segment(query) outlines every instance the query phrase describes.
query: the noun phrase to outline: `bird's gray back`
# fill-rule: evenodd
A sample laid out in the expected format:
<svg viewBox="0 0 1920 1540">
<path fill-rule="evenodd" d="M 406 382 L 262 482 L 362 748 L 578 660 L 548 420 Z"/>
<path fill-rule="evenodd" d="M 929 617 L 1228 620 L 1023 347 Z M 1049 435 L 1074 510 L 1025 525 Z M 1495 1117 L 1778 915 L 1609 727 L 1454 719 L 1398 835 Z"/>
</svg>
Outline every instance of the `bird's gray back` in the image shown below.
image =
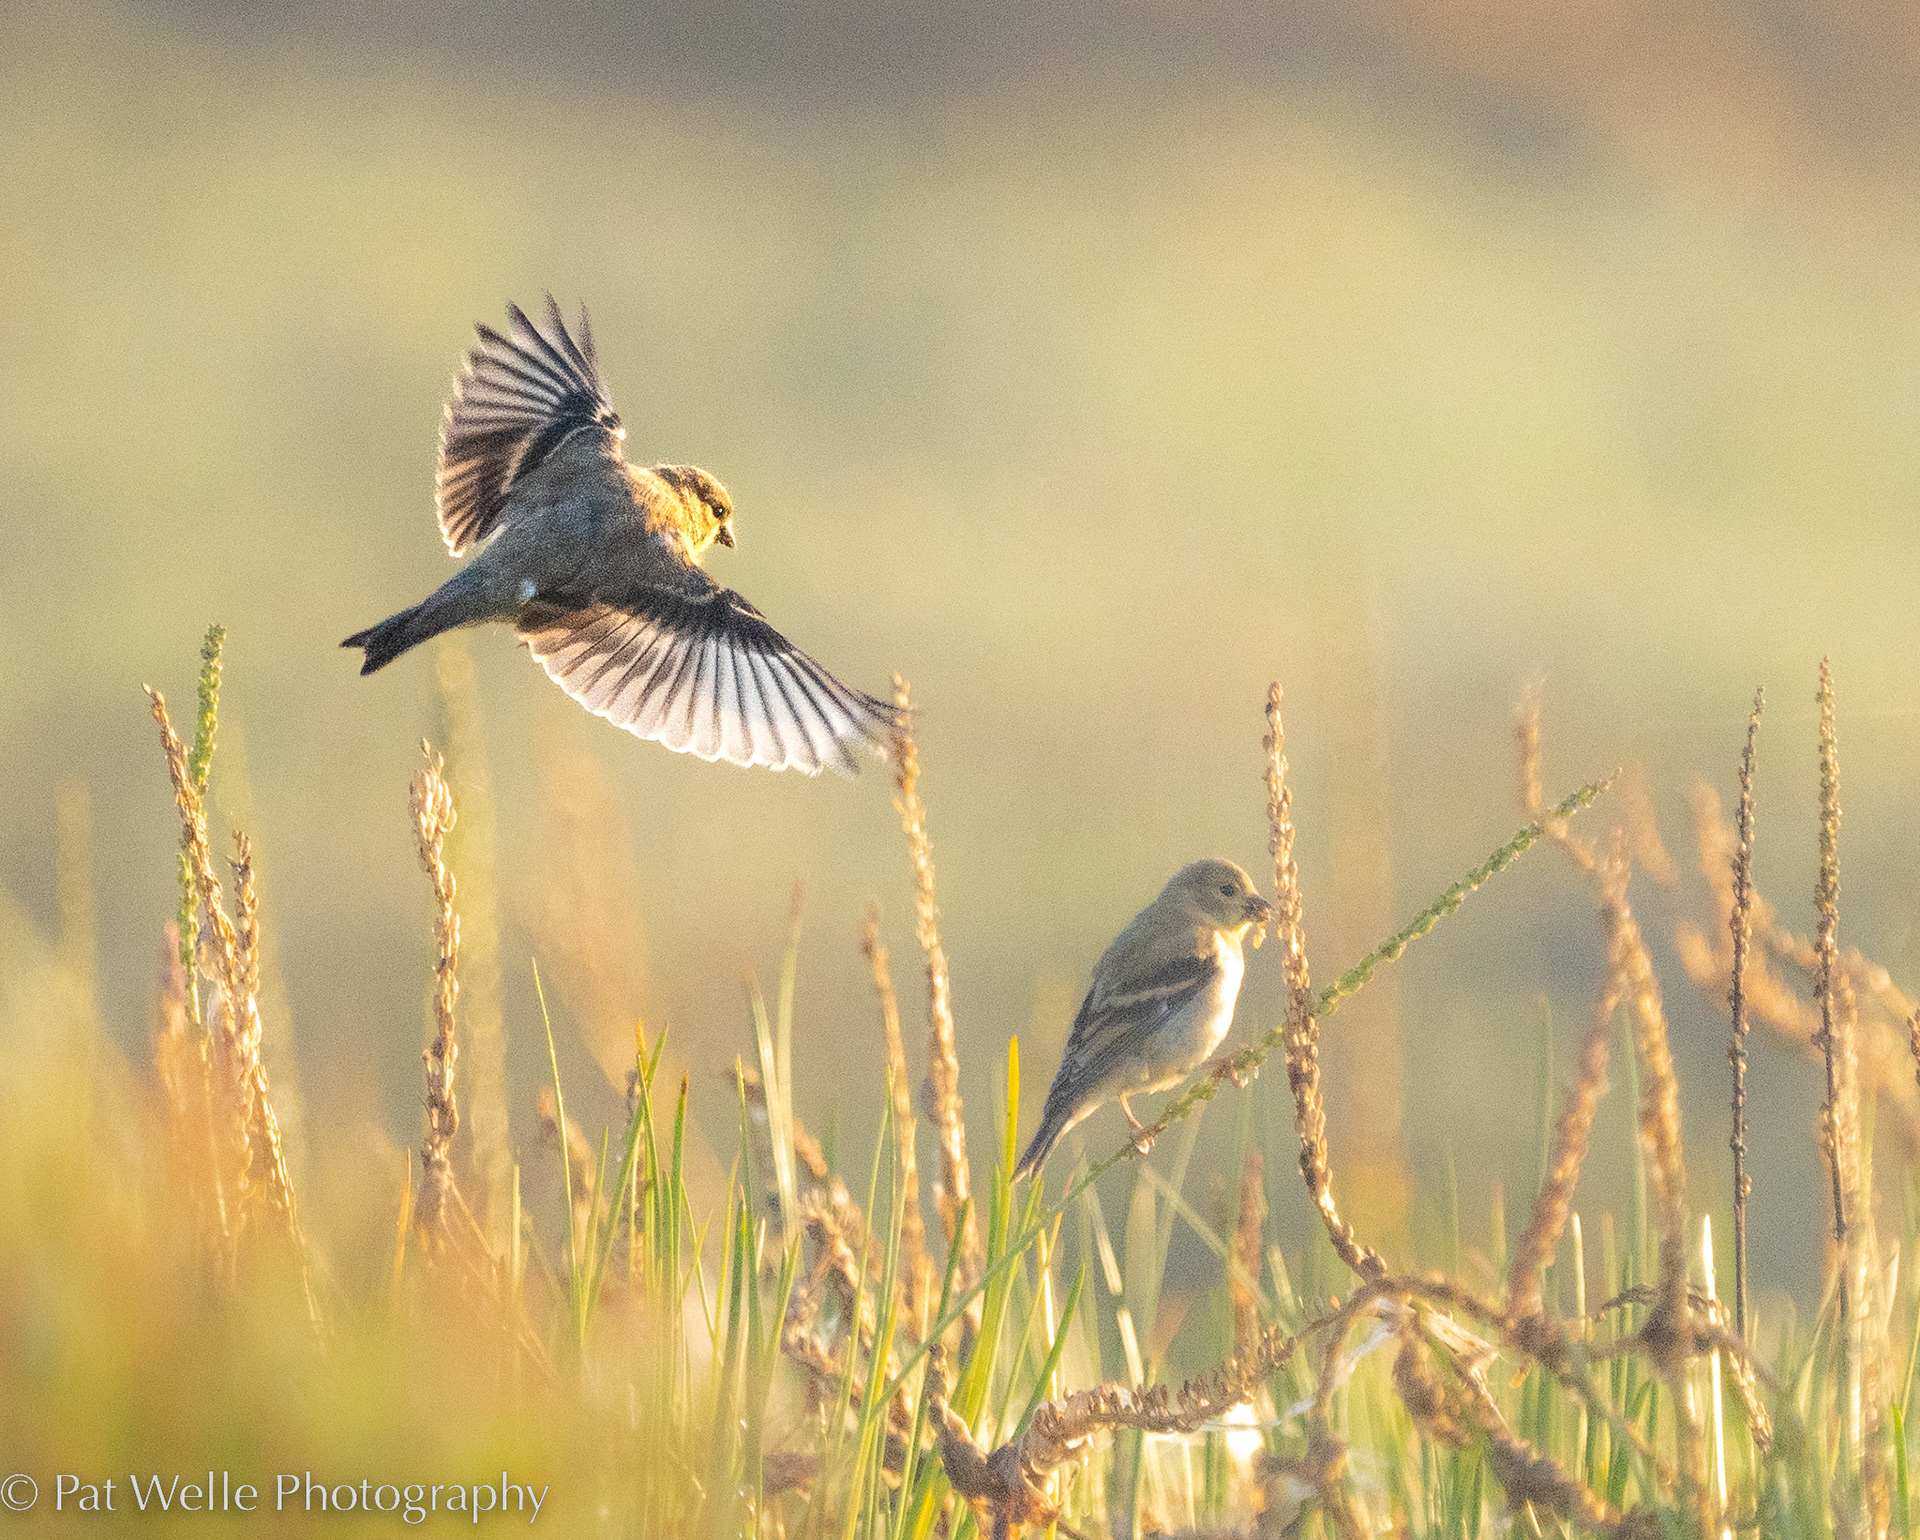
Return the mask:
<svg viewBox="0 0 1920 1540">
<path fill-rule="evenodd" d="M 625 463 L 611 434 L 584 431 L 571 438 L 542 465 L 516 483 L 506 505 L 494 546 L 500 548 L 498 558 L 535 581 L 541 592 L 586 601 L 600 597 L 602 589 L 650 576 L 660 556 L 651 532 L 669 516 L 663 506 L 673 494 L 654 477 Z"/>
</svg>

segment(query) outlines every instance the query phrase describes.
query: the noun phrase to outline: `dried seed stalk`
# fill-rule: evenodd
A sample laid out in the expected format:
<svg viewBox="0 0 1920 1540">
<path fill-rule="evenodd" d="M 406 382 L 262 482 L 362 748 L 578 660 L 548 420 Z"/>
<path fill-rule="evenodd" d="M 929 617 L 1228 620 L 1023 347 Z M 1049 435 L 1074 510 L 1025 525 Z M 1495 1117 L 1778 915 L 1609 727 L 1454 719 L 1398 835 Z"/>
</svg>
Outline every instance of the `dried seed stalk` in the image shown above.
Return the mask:
<svg viewBox="0 0 1920 1540">
<path fill-rule="evenodd" d="M 237 1014 L 242 1025 L 234 1036 L 238 1057 L 236 1069 L 247 1087 L 246 1100 L 251 1109 L 248 1141 L 254 1153 L 253 1181 L 265 1196 L 301 1255 L 304 1282 L 304 1246 L 294 1208 L 293 1192 L 265 1067 L 259 1055 L 261 1024 L 257 1003 L 260 975 L 260 934 L 251 845 L 247 835 L 235 833 L 237 858 L 230 863 L 234 875 L 237 913 L 235 964 L 237 986 L 244 1002 Z"/>
<path fill-rule="evenodd" d="M 1920 1102 L 1906 1023 L 1916 1006 L 1893 982 L 1888 972 L 1855 947 L 1837 947 L 1836 967 L 1850 982 L 1862 1011 L 1856 1022 L 1855 1043 L 1862 1095 L 1875 1094 L 1883 1117 L 1890 1112 L 1909 1153 L 1920 1153 Z M 1807 978 L 1811 990 L 1818 973 L 1818 948 L 1810 937 L 1797 934 L 1779 922 L 1775 908 L 1750 880 L 1751 941 L 1744 964 L 1743 1001 L 1749 1027 L 1765 1027 L 1791 1046 L 1821 1059 L 1819 1010 L 1793 989 L 1773 964 L 1781 963 Z M 1731 988 L 1730 930 L 1735 902 L 1732 869 L 1737 853 L 1736 829 L 1724 820 L 1718 797 L 1710 786 L 1696 781 L 1693 792 L 1698 860 L 1715 898 L 1719 924 L 1716 939 L 1688 923 L 1677 924 L 1675 938 L 1681 960 L 1692 980 L 1724 1001 Z"/>
<path fill-rule="evenodd" d="M 1694 1337 L 1686 1281 L 1687 1209 L 1677 1083 L 1660 989 L 1644 939 L 1626 895 L 1631 868 L 1626 832 L 1617 829 L 1606 854 L 1598 857 L 1589 843 L 1573 834 L 1561 819 L 1545 819 L 1549 833 L 1594 886 L 1608 942 L 1609 976 L 1623 980 L 1624 996 L 1632 1008 L 1636 1055 L 1643 1070 L 1638 1129 L 1653 1177 L 1659 1228 L 1657 1303 L 1642 1336 L 1676 1408 L 1681 1504 L 1704 1530 L 1709 1521 L 1704 1448 L 1697 1409 L 1687 1387 L 1687 1360 Z M 1522 783 L 1530 786 L 1538 773 L 1527 764 L 1538 757 L 1538 700 L 1530 697 L 1521 704 Z"/>
<path fill-rule="evenodd" d="M 1610 966 L 1624 967 L 1633 1011 L 1636 1050 L 1642 1069 L 1641 1138 L 1651 1164 L 1660 1222 L 1656 1305 L 1643 1333 L 1676 1406 L 1682 1505 L 1704 1524 L 1707 1520 L 1705 1456 L 1697 1409 L 1688 1393 L 1686 1362 L 1693 1336 L 1686 1280 L 1686 1196 L 1677 1084 L 1659 987 L 1638 925 L 1627 900 L 1629 865 L 1624 835 L 1617 835 L 1598 872 L 1602 918 L 1608 932 Z"/>
<path fill-rule="evenodd" d="M 166 923 L 162 948 L 154 1041 L 155 1065 L 166 1097 L 170 1152 L 179 1190 L 187 1194 L 195 1213 L 197 1231 L 209 1255 L 224 1255 L 232 1242 L 214 1113 L 214 1087 L 206 1032 L 192 1020 L 186 971 L 181 962 L 178 922 L 171 920 Z"/>
<path fill-rule="evenodd" d="M 252 1161 L 249 1132 L 250 1110 L 244 1102 L 251 1086 L 239 1073 L 236 1040 L 244 1007 L 239 1002 L 241 979 L 237 934 L 225 911 L 220 885 L 214 874 L 203 798 L 189 763 L 187 752 L 172 725 L 163 694 L 147 687 L 153 714 L 160 728 L 163 747 L 183 824 L 183 863 L 205 917 L 205 938 L 210 948 L 213 976 L 225 1002 L 221 1031 L 217 1037 L 216 1108 L 222 1183 L 234 1192 L 234 1239 L 245 1222 L 249 1196 L 248 1177 Z M 183 946 L 189 970 L 196 963 L 199 947 Z M 189 924 L 187 939 L 201 932 L 199 924 Z"/>
<path fill-rule="evenodd" d="M 1486 1459 L 1500 1482 L 1510 1509 L 1518 1510 L 1528 1503 L 1605 1535 L 1651 1540 L 1663 1532 L 1653 1515 L 1623 1515 L 1562 1470 L 1557 1462 L 1511 1431 L 1480 1374 L 1462 1373 L 1459 1380 L 1466 1392 L 1473 1419 L 1485 1441 Z"/>
<path fill-rule="evenodd" d="M 447 1228 L 446 1204 L 454 1185 L 449 1154 L 459 1123 L 454 1077 L 458 1051 L 455 1035 L 458 993 L 459 917 L 455 907 L 456 882 L 444 859 L 444 845 L 457 817 L 441 757 L 423 740 L 424 765 L 411 780 L 410 805 L 419 859 L 434 891 L 436 902 L 434 927 L 437 950 L 434 1003 L 436 1036 L 423 1051 L 427 1129 L 422 1142 L 422 1168 L 415 1208 L 416 1223 L 422 1233 L 441 1239 Z"/>
<path fill-rule="evenodd" d="M 909 685 L 898 673 L 893 678 L 896 716 L 892 740 L 897 795 L 895 802 L 907 840 L 915 882 L 917 938 L 925 954 L 928 986 L 928 1070 L 922 1088 L 922 1106 L 936 1129 L 941 1151 L 941 1172 L 933 1190 L 949 1246 L 960 1246 L 963 1279 L 969 1283 L 978 1278 L 982 1263 L 981 1242 L 970 1199 L 970 1183 L 948 965 L 938 930 L 933 867 L 924 806 L 918 791 L 919 763 L 911 729 Z"/>
<path fill-rule="evenodd" d="M 223 1185 L 234 1194 L 227 1211 L 228 1269 L 238 1267 L 238 1245 L 255 1201 L 264 1201 L 275 1215 L 296 1260 L 312 1325 L 321 1330 L 318 1306 L 312 1291 L 305 1245 L 259 1049 L 257 898 L 254 891 L 251 846 L 244 835 L 236 835 L 237 857 L 233 864 L 243 931 L 227 916 L 220 884 L 213 870 L 202 791 L 206 766 L 203 758 L 198 777 L 170 720 L 163 694 L 147 687 L 182 820 L 184 856 L 204 916 L 212 976 L 220 994 L 216 1096 Z M 211 742 L 204 708 L 202 737 Z M 205 709 L 206 679 L 203 674 L 202 691 Z"/>
<path fill-rule="evenodd" d="M 1095 1433 L 1120 1426 L 1158 1433 L 1190 1433 L 1250 1399 L 1264 1382 L 1288 1363 L 1306 1336 L 1328 1324 L 1323 1319 L 1292 1338 L 1272 1327 L 1256 1335 L 1245 1350 L 1209 1373 L 1189 1380 L 1176 1389 L 1163 1385 L 1140 1391 L 1110 1382 L 1040 1404 L 1021 1437 L 988 1452 L 973 1440 L 964 1422 L 948 1407 L 944 1352 L 936 1345 L 928 1362 L 929 1405 L 944 1467 L 953 1486 L 983 1517 L 982 1532 L 1008 1536 L 1028 1526 L 1054 1524 L 1070 1535 L 1043 1486 L 1054 1470 L 1082 1452 Z M 1315 1484 L 1330 1512 L 1347 1501 L 1339 1479 L 1343 1459 L 1322 1461 L 1323 1482 Z"/>
<path fill-rule="evenodd" d="M 1546 1178 L 1535 1200 L 1531 1220 L 1514 1250 L 1508 1273 L 1508 1308 L 1518 1317 L 1539 1315 L 1544 1308 L 1542 1271 L 1550 1264 L 1571 1213 L 1573 1195 L 1589 1145 L 1591 1130 L 1599 1103 L 1607 1093 L 1613 1022 L 1628 985 L 1623 963 L 1610 947 L 1608 975 L 1583 1039 L 1578 1078 L 1565 1092 L 1553 1134 Z"/>
<path fill-rule="evenodd" d="M 1854 994 L 1849 980 L 1837 966 L 1839 783 L 1833 682 L 1829 660 L 1821 660 L 1818 689 L 1820 790 L 1819 870 L 1816 883 L 1815 984 L 1821 1023 L 1818 1037 L 1826 1068 L 1826 1100 L 1822 1116 L 1831 1176 L 1834 1244 L 1839 1268 L 1836 1290 L 1836 1375 L 1842 1442 L 1832 1493 L 1836 1534 L 1856 1534 L 1864 1519 L 1862 1497 L 1875 1504 L 1877 1420 L 1864 1395 L 1866 1303 L 1866 1220 L 1862 1205 L 1859 1086 Z"/>
<path fill-rule="evenodd" d="M 1302 904 L 1293 849 L 1294 840 L 1281 714 L 1281 686 L 1276 682 L 1270 685 L 1266 711 L 1269 729 L 1263 742 L 1268 754 L 1267 781 L 1271 833 L 1269 846 L 1275 862 L 1275 931 L 1281 946 L 1283 968 L 1288 988 L 1284 1044 L 1290 1085 L 1295 1103 L 1300 1168 L 1309 1193 L 1326 1226 L 1337 1254 L 1355 1272 L 1370 1279 L 1385 1275 L 1386 1261 L 1359 1241 L 1351 1227 L 1339 1214 L 1333 1193 L 1318 1061 L 1318 1029 L 1303 929 Z"/>
<path fill-rule="evenodd" d="M 1757 731 L 1764 704 L 1763 692 L 1756 689 L 1739 774 L 1740 796 L 1737 824 L 1738 840 L 1732 863 L 1732 910 L 1729 920 L 1731 952 L 1728 1000 L 1731 1014 L 1730 1060 L 1732 1079 L 1730 1151 L 1732 1155 L 1736 1330 L 1744 1340 L 1746 1329 L 1746 1209 L 1752 1186 L 1745 1169 L 1745 1086 L 1747 1025 L 1745 991 L 1746 961 L 1752 933 L 1752 887 L 1751 874 L 1754 816 L 1753 777 Z"/>
</svg>

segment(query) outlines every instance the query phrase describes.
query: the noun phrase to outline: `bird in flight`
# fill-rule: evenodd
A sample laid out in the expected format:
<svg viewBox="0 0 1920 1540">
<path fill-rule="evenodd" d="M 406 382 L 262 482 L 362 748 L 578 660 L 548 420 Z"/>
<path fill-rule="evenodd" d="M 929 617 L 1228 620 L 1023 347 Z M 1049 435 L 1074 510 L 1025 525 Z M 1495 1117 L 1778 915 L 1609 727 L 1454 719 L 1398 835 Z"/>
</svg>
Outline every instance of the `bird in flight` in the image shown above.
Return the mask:
<svg viewBox="0 0 1920 1540">
<path fill-rule="evenodd" d="M 1140 1132 L 1128 1098 L 1174 1086 L 1209 1058 L 1229 1030 L 1244 969 L 1243 943 L 1251 929 L 1257 948 L 1273 911 L 1245 871 L 1229 860 L 1209 859 L 1186 865 L 1168 881 L 1160 895 L 1128 924 L 1100 958 L 1048 1094 L 1038 1128 L 1014 1172 L 1015 1180 L 1035 1175 L 1061 1136 L 1106 1101 L 1118 1098 L 1132 1130 Z"/>
<path fill-rule="evenodd" d="M 702 758 L 816 774 L 823 766 L 857 774 L 856 745 L 885 755 L 897 714 L 889 703 L 846 685 L 781 634 L 741 595 L 716 583 L 699 565 L 711 545 L 735 546 L 734 508 L 722 483 L 697 466 L 632 466 L 621 453 L 625 432 L 600 373 L 585 306 L 574 338 L 550 295 L 543 330 L 512 304 L 507 336 L 483 324 L 446 410 L 435 483 L 439 529 L 452 556 L 479 547 L 474 559 L 424 601 L 346 639 L 344 646 L 364 649 L 363 675 L 373 673 L 407 650 L 451 628 L 486 621 L 507 621 L 555 683 L 588 709 L 638 736 Z"/>
</svg>

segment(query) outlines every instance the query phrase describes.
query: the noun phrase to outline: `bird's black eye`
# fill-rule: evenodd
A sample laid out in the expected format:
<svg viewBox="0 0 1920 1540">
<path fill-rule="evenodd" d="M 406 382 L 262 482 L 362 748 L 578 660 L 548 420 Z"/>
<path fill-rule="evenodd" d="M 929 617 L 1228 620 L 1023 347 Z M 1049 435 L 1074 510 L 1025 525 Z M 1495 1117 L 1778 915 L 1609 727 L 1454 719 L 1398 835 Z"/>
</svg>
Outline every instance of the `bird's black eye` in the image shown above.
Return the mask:
<svg viewBox="0 0 1920 1540">
<path fill-rule="evenodd" d="M 1230 881 L 1221 884 L 1219 890 L 1222 896 L 1231 897 L 1235 895 L 1236 889 L 1235 884 Z"/>
</svg>

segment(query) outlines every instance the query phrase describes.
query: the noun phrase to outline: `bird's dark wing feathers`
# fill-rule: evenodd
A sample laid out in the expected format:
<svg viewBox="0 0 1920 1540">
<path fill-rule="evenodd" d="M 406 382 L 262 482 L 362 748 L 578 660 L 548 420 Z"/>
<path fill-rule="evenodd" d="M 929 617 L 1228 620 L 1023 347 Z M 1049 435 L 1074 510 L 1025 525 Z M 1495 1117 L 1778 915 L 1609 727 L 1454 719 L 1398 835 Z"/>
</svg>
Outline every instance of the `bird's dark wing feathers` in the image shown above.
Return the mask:
<svg viewBox="0 0 1920 1540">
<path fill-rule="evenodd" d="M 892 706 L 845 685 L 777 632 L 747 600 L 694 569 L 689 582 L 672 590 L 651 585 L 617 597 L 571 603 L 563 598 L 535 602 L 516 624 L 531 653 L 562 688 L 589 709 L 639 736 L 704 759 L 816 773 L 825 765 L 847 774 L 858 773 L 849 745 L 857 742 L 885 754 L 895 716 Z"/>
<path fill-rule="evenodd" d="M 1220 964 L 1210 949 L 1204 953 L 1182 954 L 1160 969 L 1144 986 L 1104 1000 L 1097 1009 L 1091 990 L 1075 1022 L 1063 1061 L 1074 1065 L 1076 1086 L 1098 1084 L 1125 1056 L 1139 1052 L 1151 1033 L 1208 987 L 1220 973 Z"/>
<path fill-rule="evenodd" d="M 514 480 L 536 468 L 570 435 L 587 427 L 617 434 L 621 423 L 600 377 L 587 311 L 582 306 L 577 344 L 551 295 L 546 300 L 547 331 L 537 328 L 517 306 L 509 305 L 511 337 L 479 324 L 480 346 L 471 351 L 446 409 L 436 481 L 436 498 L 441 532 L 451 552 L 456 556 L 493 530 Z"/>
</svg>

